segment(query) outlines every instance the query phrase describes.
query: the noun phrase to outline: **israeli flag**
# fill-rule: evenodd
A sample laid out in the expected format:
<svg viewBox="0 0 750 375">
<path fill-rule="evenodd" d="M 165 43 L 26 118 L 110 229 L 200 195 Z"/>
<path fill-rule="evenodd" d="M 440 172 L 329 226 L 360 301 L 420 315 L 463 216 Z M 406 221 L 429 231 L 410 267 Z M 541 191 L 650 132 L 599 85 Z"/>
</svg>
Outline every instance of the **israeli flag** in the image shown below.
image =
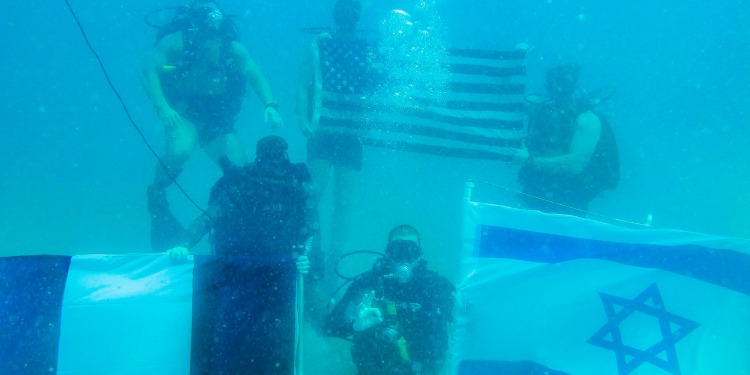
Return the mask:
<svg viewBox="0 0 750 375">
<path fill-rule="evenodd" d="M 628 229 L 583 218 L 518 209 L 466 200 L 465 210 L 463 278 L 459 286 L 459 316 L 454 373 L 469 375 L 500 374 L 650 375 L 695 375 L 750 374 L 750 241 L 716 237 L 674 230 Z"/>
</svg>

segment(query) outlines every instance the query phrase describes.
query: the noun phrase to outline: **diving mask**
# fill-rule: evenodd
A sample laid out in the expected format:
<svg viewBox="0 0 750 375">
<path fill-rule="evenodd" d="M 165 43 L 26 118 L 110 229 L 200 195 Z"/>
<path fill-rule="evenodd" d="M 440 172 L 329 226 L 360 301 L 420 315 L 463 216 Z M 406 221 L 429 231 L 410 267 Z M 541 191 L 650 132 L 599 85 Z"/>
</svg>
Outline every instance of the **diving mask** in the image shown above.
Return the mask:
<svg viewBox="0 0 750 375">
<path fill-rule="evenodd" d="M 416 242 L 409 240 L 392 240 L 387 246 L 385 253 L 388 259 L 394 262 L 399 263 L 403 262 L 406 263 L 412 263 L 421 256 L 421 248 Z"/>
<path fill-rule="evenodd" d="M 389 274 L 385 275 L 386 278 L 395 280 L 401 283 L 407 283 L 413 278 L 413 268 L 415 264 L 419 259 L 421 254 L 421 248 L 416 242 L 409 240 L 393 240 L 388 245 L 385 252 L 387 260 L 392 264 Z"/>
<path fill-rule="evenodd" d="M 197 25 L 208 29 L 219 30 L 224 20 L 224 16 L 222 12 L 218 8 L 206 7 L 200 7 L 192 9 L 192 14 L 194 21 Z"/>
</svg>

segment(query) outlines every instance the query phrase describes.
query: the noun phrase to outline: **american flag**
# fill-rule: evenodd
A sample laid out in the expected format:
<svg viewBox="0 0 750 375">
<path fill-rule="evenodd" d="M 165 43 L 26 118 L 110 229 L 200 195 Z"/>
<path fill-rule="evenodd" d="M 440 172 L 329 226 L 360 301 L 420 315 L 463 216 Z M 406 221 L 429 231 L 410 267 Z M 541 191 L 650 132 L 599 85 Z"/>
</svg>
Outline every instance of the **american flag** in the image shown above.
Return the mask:
<svg viewBox="0 0 750 375">
<path fill-rule="evenodd" d="M 438 66 L 446 72 L 446 79 L 438 93 L 420 89 L 419 83 L 408 82 L 402 74 L 395 90 L 388 91 L 394 83 L 389 77 L 389 71 L 382 69 L 381 62 L 387 58 L 374 42 L 360 39 L 340 40 L 320 37 L 316 43 L 314 63 L 316 76 L 313 121 L 321 132 L 357 134 L 367 146 L 453 157 L 490 160 L 509 160 L 514 150 L 520 147 L 525 134 L 525 124 L 522 110 L 525 88 L 525 50 L 497 51 L 470 49 L 446 49 Z M 409 93 L 397 92 L 400 87 L 412 88 Z"/>
</svg>

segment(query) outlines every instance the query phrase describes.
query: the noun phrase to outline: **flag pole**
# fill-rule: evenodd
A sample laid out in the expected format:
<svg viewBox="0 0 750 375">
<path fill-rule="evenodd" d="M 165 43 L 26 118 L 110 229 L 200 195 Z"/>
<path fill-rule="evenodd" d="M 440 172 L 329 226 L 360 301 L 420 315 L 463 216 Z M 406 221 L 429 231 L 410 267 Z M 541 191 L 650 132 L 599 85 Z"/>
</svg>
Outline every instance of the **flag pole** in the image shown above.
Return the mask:
<svg viewBox="0 0 750 375">
<path fill-rule="evenodd" d="M 294 375 L 303 375 L 303 359 L 304 355 L 303 346 L 304 316 L 304 278 L 306 274 L 298 271 L 297 270 L 297 275 L 295 297 L 296 298 L 295 305 L 296 318 L 295 327 L 295 356 Z M 314 238 L 311 235 L 305 242 L 303 246 L 304 250 L 303 255 L 306 256 L 308 255 L 312 246 Z M 298 253 L 294 252 L 295 259 L 298 259 Z"/>
<path fill-rule="evenodd" d="M 468 179 L 465 183 L 464 188 L 464 199 L 467 201 L 471 201 L 472 191 L 475 185 L 473 181 Z"/>
<path fill-rule="evenodd" d="M 295 375 L 303 375 L 303 340 L 304 318 L 304 274 L 297 272 L 296 295 L 296 302 L 295 343 Z"/>
</svg>

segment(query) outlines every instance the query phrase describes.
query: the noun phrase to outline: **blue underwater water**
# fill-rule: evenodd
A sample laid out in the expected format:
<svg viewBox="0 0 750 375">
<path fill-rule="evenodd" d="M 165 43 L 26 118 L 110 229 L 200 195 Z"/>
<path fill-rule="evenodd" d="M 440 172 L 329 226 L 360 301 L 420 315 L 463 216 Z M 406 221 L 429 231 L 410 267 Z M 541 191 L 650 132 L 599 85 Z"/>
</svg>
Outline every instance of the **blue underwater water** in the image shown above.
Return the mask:
<svg viewBox="0 0 750 375">
<path fill-rule="evenodd" d="M 442 42 L 448 47 L 508 50 L 523 42 L 531 48 L 527 56 L 527 92 L 541 92 L 545 69 L 562 61 L 581 64 L 581 87 L 590 91 L 613 85 L 618 93 L 605 106 L 619 141 L 623 174 L 619 188 L 594 201 L 590 211 L 621 219 L 642 222 L 651 214 L 654 225 L 729 236 L 750 237 L 749 152 L 745 145 L 749 138 L 750 68 L 750 6 L 737 0 L 710 4 L 692 1 L 653 4 L 645 2 L 585 3 L 566 1 L 504 1 L 452 2 L 442 0 L 430 8 L 439 19 Z M 9 2 L 0 16 L 5 56 L 0 62 L 3 71 L 0 188 L 0 254 L 123 252 L 148 250 L 148 217 L 145 207 L 145 187 L 152 178 L 154 159 L 144 140 L 160 154 L 163 147 L 163 131 L 140 84 L 139 73 L 155 34 L 142 20 L 148 12 L 173 2 L 70 2 L 143 137 L 129 122 L 63 2 Z M 363 170 L 356 190 L 350 248 L 381 249 L 384 231 L 397 223 L 410 222 L 420 227 L 437 254 L 450 254 L 460 233 L 459 203 L 465 178 L 481 179 L 516 190 L 515 168 L 505 163 L 472 162 L 366 150 Z M 300 64 L 314 35 L 304 29 L 330 26 L 332 2 L 292 1 L 223 2 L 226 11 L 235 15 L 242 39 L 265 74 L 278 100 L 286 126 L 277 133 L 290 140 L 292 160 L 303 161 L 306 148 L 294 112 L 295 88 Z M 202 205 L 219 171 L 197 150 L 180 179 L 193 200 Z M 263 121 L 261 103 L 252 94 L 247 97 L 236 128 L 250 155 L 256 140 L 272 131 Z M 363 1 L 362 29 L 375 32 L 392 9 L 403 9 L 419 15 L 413 1 Z M 177 216 L 186 223 L 199 212 L 172 188 L 169 196 Z M 515 198 L 500 188 L 477 189 L 479 197 L 511 204 Z M 320 207 L 323 218 L 330 214 L 330 199 Z"/>
<path fill-rule="evenodd" d="M 749 6 L 741 1 L 649 3 L 645 2 L 585 3 L 568 1 L 480 1 L 471 3 L 438 1 L 433 8 L 440 20 L 445 46 L 490 49 L 511 49 L 522 42 L 531 47 L 527 57 L 528 92 L 541 92 L 544 70 L 561 61 L 581 64 L 581 87 L 591 90 L 613 85 L 618 93 L 605 105 L 620 145 L 623 175 L 619 188 L 594 201 L 591 211 L 627 220 L 642 221 L 651 214 L 654 225 L 739 237 L 750 235 L 749 154 L 747 149 L 750 94 L 750 43 Z M 142 251 L 148 248 L 148 223 L 144 191 L 153 173 L 154 158 L 116 99 L 63 2 L 28 1 L 7 3 L 0 17 L 3 34 L 2 137 L 0 180 L 0 251 L 5 254 L 116 252 Z M 501 163 L 490 164 L 412 155 L 398 155 L 366 150 L 353 219 L 352 248 L 380 248 L 384 240 L 378 235 L 397 222 L 410 222 L 422 227 L 432 245 L 456 243 L 459 201 L 465 177 L 483 179 L 505 187 L 517 189 L 514 167 Z M 330 26 L 332 2 L 292 1 L 223 2 L 226 11 L 236 15 L 242 39 L 263 70 L 278 100 L 286 125 L 279 133 L 290 140 L 292 160 L 304 160 L 305 147 L 293 109 L 299 65 L 314 35 L 301 29 Z M 145 13 L 173 2 L 70 2 L 134 120 L 147 141 L 160 153 L 163 147 L 162 129 L 139 83 L 139 72 L 155 34 L 143 21 Z M 219 171 L 197 151 L 180 179 L 193 199 L 202 204 Z M 262 106 L 252 95 L 248 96 L 236 126 L 249 152 L 256 140 L 272 132 L 262 121 Z M 413 2 L 363 1 L 362 29 L 375 31 L 391 9 L 415 10 Z M 169 191 L 177 216 L 186 222 L 199 213 L 181 195 Z M 511 204 L 512 195 L 495 194 L 489 189 L 487 198 Z"/>
<path fill-rule="evenodd" d="M 439 19 L 441 43 L 447 47 L 510 50 L 523 42 L 530 47 L 526 60 L 528 93 L 542 93 L 544 71 L 562 61 L 581 64 L 581 87 L 593 91 L 613 85 L 618 90 L 604 108 L 618 138 L 623 175 L 618 188 L 593 201 L 591 212 L 639 223 L 651 216 L 655 226 L 734 237 L 750 237 L 750 24 L 750 3 L 738 0 L 649 2 L 645 1 L 495 0 L 461 1 L 435 0 L 433 10 Z M 63 1 L 6 2 L 0 15 L 1 80 L 0 108 L 0 255 L 122 253 L 150 251 L 145 189 L 153 177 L 155 159 L 145 142 L 161 154 L 164 144 L 162 127 L 140 83 L 140 72 L 156 32 L 144 23 L 144 15 L 155 9 L 176 4 L 170 1 L 70 1 L 91 43 L 96 50 L 137 127 L 129 121 Z M 367 149 L 355 191 L 348 250 L 382 250 L 386 242 L 385 233 L 396 224 L 409 223 L 420 229 L 432 268 L 455 279 L 461 238 L 461 199 L 467 177 L 493 183 L 478 185 L 474 197 L 515 205 L 516 167 L 507 163 L 440 158 Z M 294 112 L 295 92 L 300 65 L 315 35 L 307 30 L 331 26 L 332 0 L 223 0 L 225 11 L 235 15 L 242 41 L 265 74 L 278 103 L 286 127 L 273 131 L 263 121 L 263 104 L 250 93 L 235 127 L 250 156 L 256 140 L 273 132 L 289 139 L 292 161 L 304 161 L 305 143 Z M 205 206 L 209 190 L 221 172 L 198 150 L 179 179 L 193 200 Z M 374 34 L 392 9 L 404 9 L 419 17 L 414 1 L 364 0 L 361 28 Z M 200 212 L 173 187 L 168 196 L 178 218 L 186 224 Z M 332 197 L 325 196 L 321 208 L 323 234 L 327 236 Z M 205 240 L 196 252 L 209 252 Z"/>
</svg>

